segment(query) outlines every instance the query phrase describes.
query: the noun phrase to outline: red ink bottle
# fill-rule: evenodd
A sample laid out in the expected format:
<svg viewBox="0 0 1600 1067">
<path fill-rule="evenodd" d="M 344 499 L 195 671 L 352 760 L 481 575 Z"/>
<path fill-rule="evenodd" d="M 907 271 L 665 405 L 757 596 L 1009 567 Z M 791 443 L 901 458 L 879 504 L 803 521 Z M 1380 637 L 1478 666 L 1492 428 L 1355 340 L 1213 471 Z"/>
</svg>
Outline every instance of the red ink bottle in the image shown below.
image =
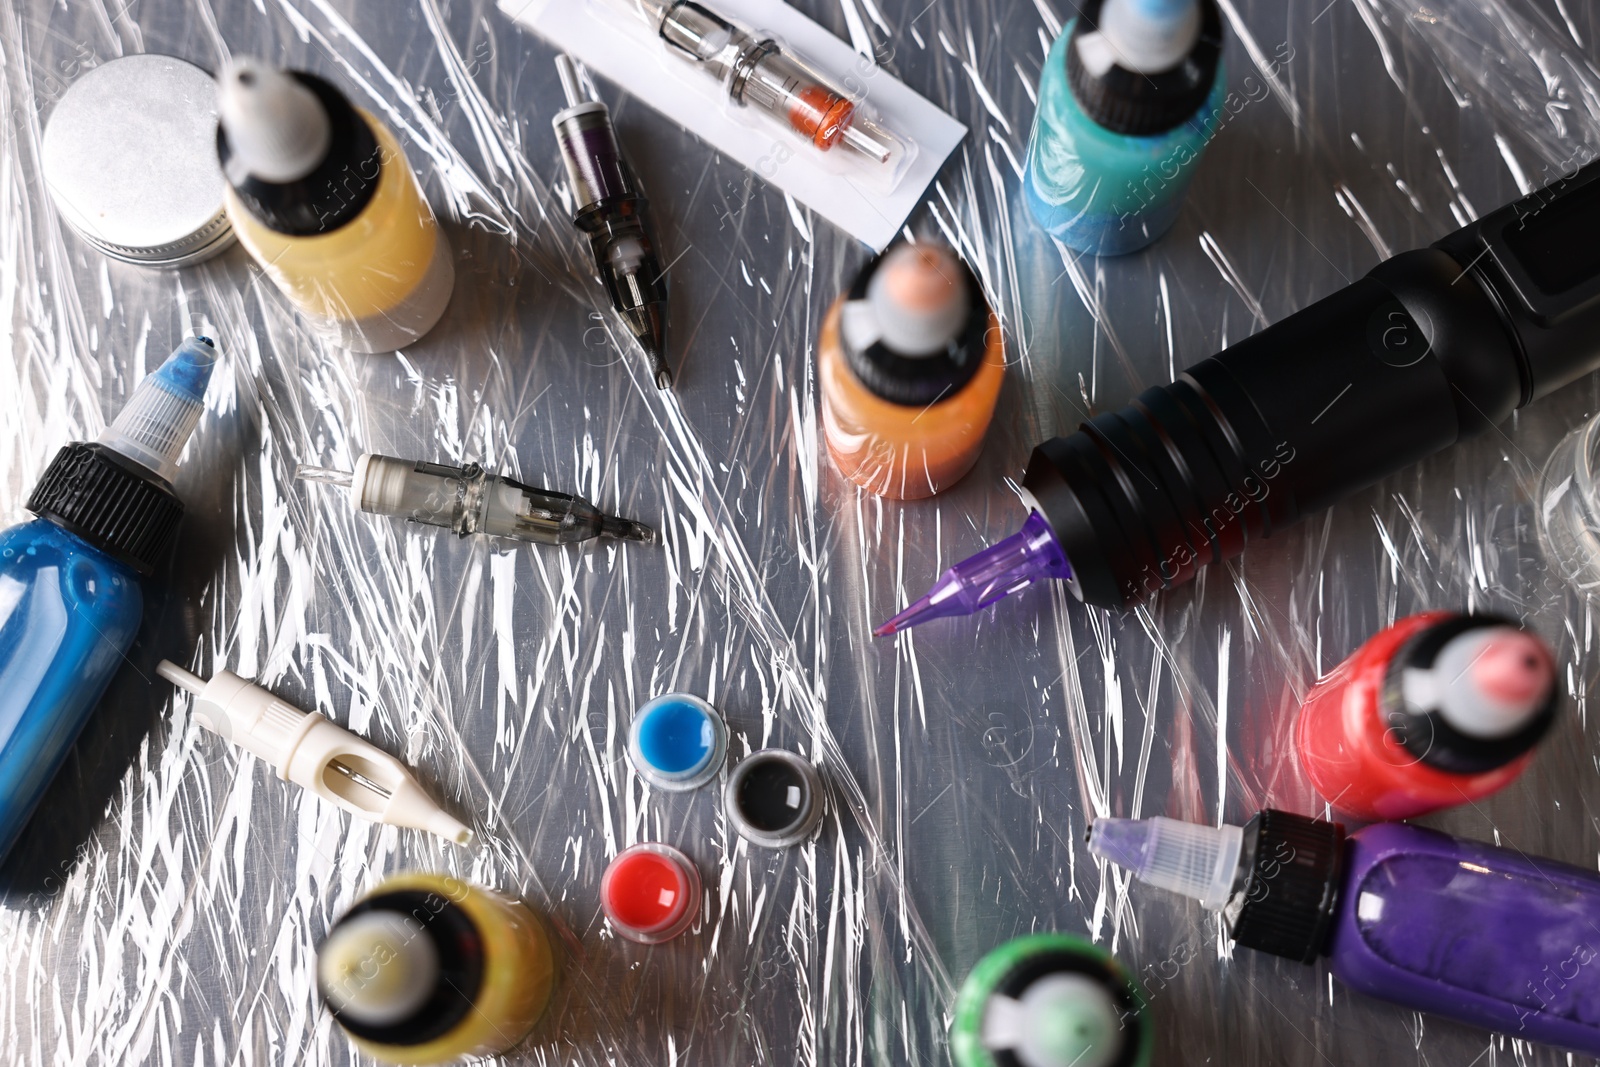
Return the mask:
<svg viewBox="0 0 1600 1067">
<path fill-rule="evenodd" d="M 1314 686 L 1303 705 L 1296 726 L 1296 746 L 1301 764 L 1317 791 L 1336 809 L 1370 821 L 1403 819 L 1480 799 L 1510 784 L 1532 760 L 1532 749 L 1553 723 L 1559 705 L 1554 659 L 1543 641 L 1502 618 L 1439 611 L 1413 615 L 1378 633 Z"/>
</svg>

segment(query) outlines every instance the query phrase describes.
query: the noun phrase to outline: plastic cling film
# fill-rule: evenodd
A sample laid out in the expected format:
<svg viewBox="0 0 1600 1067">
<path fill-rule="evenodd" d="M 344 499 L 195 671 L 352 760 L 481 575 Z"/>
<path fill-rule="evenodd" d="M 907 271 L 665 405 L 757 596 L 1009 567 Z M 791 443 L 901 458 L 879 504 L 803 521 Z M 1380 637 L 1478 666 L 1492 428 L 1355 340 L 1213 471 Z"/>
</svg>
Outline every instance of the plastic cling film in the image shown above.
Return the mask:
<svg viewBox="0 0 1600 1067">
<path fill-rule="evenodd" d="M 877 649 L 864 636 L 951 564 L 1015 532 L 1029 510 L 1010 486 L 1032 448 L 1360 275 L 1386 254 L 1446 232 L 1555 174 L 1600 128 L 1600 10 L 1574 1 L 1436 0 L 1297 5 L 1231 0 L 1229 85 L 1245 102 L 1207 152 L 1174 233 L 1132 259 L 1066 259 L 1028 217 L 1019 180 L 1045 47 L 1073 6 L 991 0 L 796 1 L 837 42 L 884 58 L 867 98 L 896 78 L 974 131 L 892 227 L 938 233 L 969 260 L 1010 330 L 1010 364 L 978 467 L 951 490 L 913 505 L 878 502 L 830 470 L 815 394 L 817 328 L 868 252 L 821 211 L 756 169 L 597 78 L 658 211 L 686 341 L 679 397 L 662 396 L 613 344 L 612 311 L 568 222 L 564 172 L 547 124 L 561 97 L 549 46 L 489 0 L 405 5 L 232 1 L 142 0 L 112 22 L 101 4 L 12 0 L 0 10 L 1 158 L 18 194 L 0 199 L 11 350 L 0 362 L 0 506 L 15 517 L 59 441 L 95 438 L 167 352 L 198 331 L 229 353 L 175 485 L 188 507 L 172 568 L 147 590 L 145 621 L 90 727 L 5 866 L 0 1034 L 19 1062 L 280 1063 L 367 1064 L 315 1000 L 314 945 L 382 870 L 470 863 L 482 883 L 515 888 L 577 951 L 543 1021 L 508 1060 L 540 1063 L 944 1063 L 954 990 L 980 957 L 1015 932 L 1069 929 L 1116 948 L 1156 1012 L 1155 1063 L 1226 1062 L 1232 1066 L 1470 1064 L 1491 1040 L 1479 1030 L 1429 1021 L 1244 951 L 1219 960 L 1215 920 L 1090 862 L 1081 839 L 1089 811 L 1234 821 L 1265 795 L 1300 812 L 1323 810 L 1290 758 L 1292 705 L 1325 669 L 1395 618 L 1444 605 L 1514 613 L 1551 642 L 1566 682 L 1600 675 L 1600 630 L 1530 536 L 1538 465 L 1596 406 L 1588 385 L 1364 492 L 1311 524 L 1275 530 L 1233 564 L 1138 613 L 1083 610 L 1063 583 L 1039 583 L 963 627 L 941 622 Z M 440 334 L 393 358 L 357 359 L 310 331 L 242 252 L 163 274 L 101 262 L 39 196 L 38 122 L 84 70 L 137 47 L 219 69 L 218 42 L 329 75 L 397 134 L 455 248 L 460 287 Z M 347 818 L 183 724 L 187 703 L 152 673 L 161 653 L 204 646 L 299 707 L 350 705 L 348 722 L 484 820 L 478 853 Z M 549 551 L 352 513 L 344 494 L 293 482 L 297 462 L 351 469 L 362 451 L 457 465 L 471 459 L 656 525 L 659 548 Z M 634 709 L 668 687 L 709 696 L 731 725 L 729 767 L 761 744 L 803 751 L 826 773 L 832 802 L 821 837 L 785 853 L 740 848 L 713 793 L 647 793 L 621 748 Z M 690 846 L 716 896 L 700 933 L 648 950 L 612 940 L 596 901 L 607 859 L 650 835 Z M 1600 832 L 1573 809 L 1593 783 L 1597 737 L 1572 717 L 1521 784 L 1482 806 L 1507 842 L 1592 869 Z M 1428 819 L 1467 838 L 1490 835 L 1482 815 L 1463 807 Z M 1287 472 L 1230 485 L 1241 501 L 1288 494 Z M 1566 1054 L 1507 1038 L 1502 1058 L 1566 1067 Z M 728 10 L 822 55 L 754 4 Z M 777 130 L 762 140 L 794 159 L 830 157 Z M 1273 78 L 1251 58 L 1296 54 Z M 1210 519 L 1224 537 L 1244 520 L 1222 510 Z M 852 85 L 851 56 L 827 66 Z"/>
<path fill-rule="evenodd" d="M 1567 434 L 1550 454 L 1542 473 L 1537 500 L 1537 529 L 1547 557 L 1565 580 L 1590 597 L 1600 592 L 1600 419 L 1591 419 Z"/>
</svg>

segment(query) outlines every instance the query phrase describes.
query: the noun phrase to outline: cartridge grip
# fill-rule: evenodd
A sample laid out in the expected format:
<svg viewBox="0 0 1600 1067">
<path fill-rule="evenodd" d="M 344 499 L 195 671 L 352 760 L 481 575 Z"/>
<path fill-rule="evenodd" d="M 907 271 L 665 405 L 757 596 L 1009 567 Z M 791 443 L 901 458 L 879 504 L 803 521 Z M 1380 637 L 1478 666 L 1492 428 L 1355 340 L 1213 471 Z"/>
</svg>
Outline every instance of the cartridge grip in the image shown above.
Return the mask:
<svg viewBox="0 0 1600 1067">
<path fill-rule="evenodd" d="M 1351 285 L 1191 368 L 1169 385 L 1144 391 L 1124 410 L 1093 416 L 1076 433 L 1044 443 L 1032 455 L 1022 484 L 1056 533 L 1074 573 L 1068 583 L 1077 597 L 1101 607 L 1124 607 L 1193 577 L 1199 567 L 1238 555 L 1247 545 L 1505 418 L 1525 392 L 1514 347 L 1490 298 L 1469 279 L 1463 281 L 1464 266 L 1438 248 L 1397 255 Z"/>
<path fill-rule="evenodd" d="M 1434 246 L 1454 258 L 1493 302 L 1514 345 L 1524 384 L 1520 407 L 1594 371 L 1600 364 L 1600 160 L 1561 174 L 1549 184 L 1443 238 Z"/>
</svg>

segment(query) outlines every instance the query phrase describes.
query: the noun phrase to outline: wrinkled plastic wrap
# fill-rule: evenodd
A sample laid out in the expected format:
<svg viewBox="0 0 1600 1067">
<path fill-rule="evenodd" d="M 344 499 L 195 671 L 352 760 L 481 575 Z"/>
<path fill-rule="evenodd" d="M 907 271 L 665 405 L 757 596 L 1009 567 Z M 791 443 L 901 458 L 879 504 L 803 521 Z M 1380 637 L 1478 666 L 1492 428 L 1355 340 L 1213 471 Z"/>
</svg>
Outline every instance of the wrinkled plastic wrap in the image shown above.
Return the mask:
<svg viewBox="0 0 1600 1067">
<path fill-rule="evenodd" d="M 1389 253 L 1420 245 L 1593 155 L 1600 123 L 1600 14 L 1577 0 L 1224 0 L 1230 77 L 1247 102 L 1224 122 L 1171 233 L 1147 253 L 1116 261 L 1066 258 L 1032 226 L 1017 189 L 1041 60 L 1070 8 L 1052 0 L 803 0 L 800 6 L 972 127 L 909 227 L 955 243 L 974 265 L 1008 331 L 1010 367 L 987 448 L 971 476 L 937 500 L 897 506 L 860 494 L 832 469 L 819 440 L 813 349 L 822 313 L 868 252 L 604 83 L 621 138 L 651 197 L 670 274 L 675 392 L 660 394 L 620 335 L 573 229 L 549 118 L 560 102 L 550 50 L 481 0 L 0 1 L 0 282 L 10 354 L 0 362 L 0 506 L 9 522 L 57 446 L 94 433 L 184 332 L 203 324 L 225 354 L 177 485 L 191 505 L 172 570 L 151 592 L 142 637 L 1 877 L 8 973 L 0 984 L 0 1050 L 8 1063 L 349 1063 L 352 1051 L 313 995 L 313 943 L 382 873 L 429 866 L 519 893 L 560 928 L 567 974 L 550 1012 L 514 1059 L 532 1064 L 939 1064 L 956 983 L 1000 939 L 1047 928 L 1087 934 L 1114 951 L 1146 982 L 1163 1064 L 1568 1063 L 1566 1056 L 1360 998 L 1319 969 L 1228 948 L 1217 918 L 1100 869 L 1081 842 L 1095 814 L 1241 820 L 1263 802 L 1320 814 L 1291 752 L 1292 713 L 1313 679 L 1395 617 L 1430 607 L 1495 610 L 1525 621 L 1556 647 L 1573 704 L 1528 774 L 1499 797 L 1424 822 L 1588 867 L 1600 856 L 1595 730 L 1586 720 L 1600 626 L 1542 559 L 1533 530 L 1538 467 L 1600 399 L 1590 379 L 1126 616 L 1081 608 L 1058 586 L 882 642 L 869 631 L 952 562 L 1016 529 L 1024 515 L 1012 488 L 1032 446 L 1356 278 Z M 318 344 L 241 250 L 173 274 L 111 264 L 65 230 L 42 194 L 38 155 L 42 116 L 82 67 L 134 50 L 172 51 L 209 67 L 245 50 L 325 73 L 396 131 L 455 249 L 456 294 L 440 326 L 400 356 L 353 356 Z M 252 677 L 401 754 L 484 841 L 465 854 L 420 835 L 353 821 L 201 730 L 153 666 L 161 657 Z M 660 527 L 665 545 L 552 549 L 471 541 L 351 513 L 340 494 L 291 481 L 296 463 L 346 467 L 361 450 L 446 462 L 479 461 Z M 715 793 L 649 794 L 626 765 L 626 725 L 635 707 L 669 688 L 705 694 L 729 719 L 732 757 L 772 744 L 807 752 L 831 780 L 831 811 L 816 842 L 785 852 L 751 851 L 728 830 Z M 702 918 L 680 941 L 647 949 L 606 932 L 596 893 L 608 857 L 649 838 L 684 848 L 706 875 Z"/>
</svg>

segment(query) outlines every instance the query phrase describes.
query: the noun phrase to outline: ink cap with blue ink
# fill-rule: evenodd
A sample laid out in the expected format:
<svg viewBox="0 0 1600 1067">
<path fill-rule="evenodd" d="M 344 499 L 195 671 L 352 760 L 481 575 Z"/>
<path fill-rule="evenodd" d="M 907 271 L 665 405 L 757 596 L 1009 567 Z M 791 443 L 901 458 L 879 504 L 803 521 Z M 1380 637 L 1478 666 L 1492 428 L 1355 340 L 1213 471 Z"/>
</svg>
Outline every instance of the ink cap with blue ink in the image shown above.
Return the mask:
<svg viewBox="0 0 1600 1067">
<path fill-rule="evenodd" d="M 719 774 L 724 764 L 728 741 L 728 728 L 717 710 L 702 698 L 686 693 L 667 693 L 651 700 L 640 708 L 630 726 L 628 741 L 629 759 L 640 777 L 655 788 L 670 792 L 687 792 L 707 784 Z"/>
</svg>

